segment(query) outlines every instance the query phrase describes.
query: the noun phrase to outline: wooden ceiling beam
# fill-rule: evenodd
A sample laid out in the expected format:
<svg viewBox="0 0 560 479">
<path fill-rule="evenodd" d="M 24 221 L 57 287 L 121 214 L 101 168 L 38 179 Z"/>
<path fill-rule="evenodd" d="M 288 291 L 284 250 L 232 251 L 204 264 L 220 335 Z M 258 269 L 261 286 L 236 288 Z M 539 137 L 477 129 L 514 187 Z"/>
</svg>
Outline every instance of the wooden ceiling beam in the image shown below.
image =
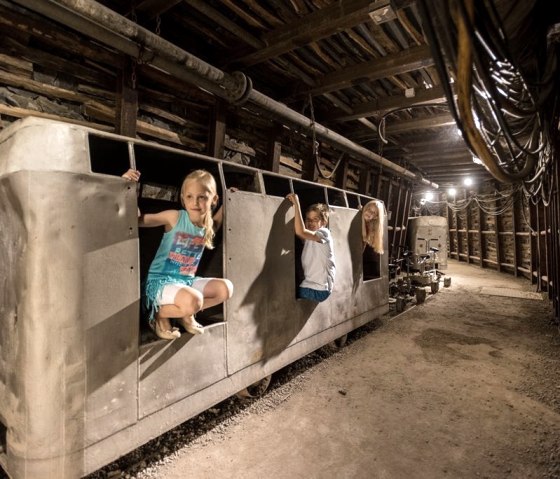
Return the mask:
<svg viewBox="0 0 560 479">
<path fill-rule="evenodd" d="M 424 178 L 428 178 L 439 185 L 443 183 L 447 184 L 450 183 L 456 186 L 462 186 L 465 178 L 470 178 L 475 183 L 479 183 L 487 178 L 477 173 L 473 171 L 474 172 L 457 172 L 457 174 L 446 176 L 439 176 L 439 175 L 426 172 L 423 176 Z"/>
<path fill-rule="evenodd" d="M 441 158 L 446 158 L 467 157 L 472 159 L 472 153 L 468 150 L 464 149 L 444 148 L 433 148 L 430 150 L 423 151 L 413 150 L 414 154 L 410 156 L 418 160 L 429 159 L 434 157 Z"/>
<path fill-rule="evenodd" d="M 340 31 L 370 20 L 369 13 L 371 9 L 371 0 L 347 0 L 343 2 L 335 2 L 328 6 L 315 11 L 288 25 L 276 29 L 261 37 L 267 46 L 257 51 L 233 60 L 234 63 L 250 66 L 266 61 L 300 47 L 332 35 Z"/>
<path fill-rule="evenodd" d="M 478 166 L 471 162 L 470 164 L 460 163 L 462 164 L 441 164 L 437 166 L 431 165 L 433 166 L 421 166 L 420 169 L 428 173 L 449 173 L 449 167 L 453 167 L 453 173 L 458 172 L 469 172 L 478 171 Z"/>
<path fill-rule="evenodd" d="M 353 66 L 325 75 L 317 81 L 317 86 L 306 90 L 302 93 L 315 95 L 322 94 L 350 87 L 363 82 L 376 80 L 393 76 L 427 67 L 433 65 L 434 61 L 431 55 L 430 49 L 427 45 L 423 45 L 404 50 L 400 52 Z"/>
<path fill-rule="evenodd" d="M 264 48 L 264 43 L 259 39 L 248 32 L 231 20 L 213 8 L 204 0 L 184 0 L 186 4 L 195 9 L 246 43 L 259 50 Z M 276 61 L 279 66 L 295 75 L 308 85 L 314 85 L 314 80 L 294 64 L 283 58 L 277 58 Z M 347 113 L 352 111 L 350 107 L 333 95 L 325 95 L 325 98 L 341 110 Z M 377 131 L 376 127 L 372 123 L 365 119 L 360 119 L 361 123 L 370 130 Z"/>
<path fill-rule="evenodd" d="M 381 114 L 394 109 L 398 109 L 407 108 L 428 103 L 443 103 L 447 101 L 442 87 L 438 86 L 433 88 L 416 90 L 414 97 L 409 98 L 404 95 L 396 95 L 380 98 L 374 101 L 365 103 L 355 106 L 350 114 L 333 116 L 333 117 L 325 119 L 325 121 L 344 122 L 357 119 Z"/>
<path fill-rule="evenodd" d="M 445 137 L 440 134 L 432 138 L 426 135 L 417 136 L 418 139 L 408 139 L 407 144 L 408 145 L 415 150 L 432 150 L 433 152 L 434 147 L 460 150 L 461 149 L 468 150 L 468 148 L 463 140 L 457 135 L 453 138 Z M 395 146 L 389 146 L 384 149 L 389 150 L 395 149 Z"/>
<path fill-rule="evenodd" d="M 474 164 L 471 158 L 460 158 L 462 157 L 452 158 L 446 157 L 441 159 L 433 159 L 430 161 L 419 161 L 415 159 L 411 159 L 410 163 L 416 166 L 423 168 L 427 168 L 447 166 L 473 166 Z"/>
<path fill-rule="evenodd" d="M 436 128 L 453 124 L 455 124 L 455 121 L 451 115 L 447 114 L 440 114 L 442 115 L 437 115 L 426 118 L 403 121 L 387 125 L 386 130 L 387 134 L 398 134 L 419 129 Z"/>
</svg>

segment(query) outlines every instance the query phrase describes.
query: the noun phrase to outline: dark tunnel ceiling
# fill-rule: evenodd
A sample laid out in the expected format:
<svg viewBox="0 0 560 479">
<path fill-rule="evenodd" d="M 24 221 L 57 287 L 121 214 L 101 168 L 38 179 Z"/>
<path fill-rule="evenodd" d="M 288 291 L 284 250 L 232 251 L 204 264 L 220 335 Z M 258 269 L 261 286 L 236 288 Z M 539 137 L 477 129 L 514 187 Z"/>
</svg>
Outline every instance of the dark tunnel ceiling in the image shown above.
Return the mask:
<svg viewBox="0 0 560 479">
<path fill-rule="evenodd" d="M 394 162 L 422 175 L 443 187 L 460 184 L 468 175 L 477 182 L 491 177 L 481 165 L 475 164 L 450 114 L 429 47 L 422 31 L 419 12 L 415 2 L 403 0 L 391 2 L 390 20 L 380 23 L 376 21 L 376 9 L 389 1 L 346 0 L 342 2 L 330 0 L 277 0 L 271 1 L 235 0 L 118 0 L 101 3 L 159 33 L 165 38 L 213 65 L 228 71 L 239 70 L 251 77 L 255 88 L 309 116 L 311 100 L 316 121 Z M 513 39 L 522 29 L 527 36 L 526 19 L 534 3 L 530 1 L 516 2 L 501 0 L 497 6 L 504 13 L 506 29 Z M 386 116 L 383 130 L 387 143 L 381 142 L 377 126 L 385 113 L 400 109 Z M 426 108 L 412 105 L 429 104 Z"/>
</svg>

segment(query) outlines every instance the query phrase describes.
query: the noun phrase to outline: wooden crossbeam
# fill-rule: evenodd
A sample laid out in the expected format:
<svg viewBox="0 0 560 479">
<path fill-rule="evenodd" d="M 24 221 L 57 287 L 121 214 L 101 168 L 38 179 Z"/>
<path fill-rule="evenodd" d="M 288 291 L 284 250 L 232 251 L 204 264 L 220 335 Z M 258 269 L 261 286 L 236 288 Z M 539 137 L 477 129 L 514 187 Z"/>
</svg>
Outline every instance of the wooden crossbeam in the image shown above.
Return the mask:
<svg viewBox="0 0 560 479">
<path fill-rule="evenodd" d="M 408 98 L 404 95 L 397 95 L 381 98 L 374 101 L 365 103 L 355 106 L 350 114 L 339 115 L 324 119 L 324 121 L 344 122 L 366 117 L 371 116 L 378 115 L 394 109 L 411 107 L 417 105 L 421 105 L 425 103 L 443 103 L 447 101 L 444 93 L 442 87 L 438 86 L 433 88 L 416 90 L 414 97 Z"/>
<path fill-rule="evenodd" d="M 261 37 L 267 46 L 250 54 L 237 58 L 233 62 L 249 66 L 260 63 L 288 52 L 302 46 L 329 36 L 341 30 L 347 29 L 369 20 L 369 15 L 371 0 L 347 0 L 343 2 L 335 2 L 328 6 L 315 11 L 288 25 L 276 29 Z"/>
<path fill-rule="evenodd" d="M 435 128 L 455 124 L 455 121 L 451 115 L 447 114 L 441 114 L 426 118 L 402 121 L 387 125 L 386 132 L 389 134 L 398 134 L 414 130 L 430 128 Z"/>
<path fill-rule="evenodd" d="M 321 94 L 346 88 L 363 82 L 381 79 L 431 66 L 434 64 L 429 47 L 425 45 L 411 48 L 392 55 L 388 55 L 384 57 L 343 69 L 326 75 L 317 82 L 317 86 L 309 89 L 303 93 L 315 95 Z"/>
</svg>

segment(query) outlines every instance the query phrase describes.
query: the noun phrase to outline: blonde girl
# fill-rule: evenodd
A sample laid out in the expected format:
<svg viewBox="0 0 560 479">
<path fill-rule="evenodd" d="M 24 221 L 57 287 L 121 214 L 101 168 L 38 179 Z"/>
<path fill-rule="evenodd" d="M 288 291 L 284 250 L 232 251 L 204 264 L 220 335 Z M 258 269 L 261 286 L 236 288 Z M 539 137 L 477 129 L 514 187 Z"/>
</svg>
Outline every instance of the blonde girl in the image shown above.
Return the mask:
<svg viewBox="0 0 560 479">
<path fill-rule="evenodd" d="M 218 200 L 216 181 L 210 173 L 204 170 L 192 171 L 184 180 L 181 189 L 182 210 L 168 210 L 153 214 L 144 214 L 140 216 L 139 225 L 145 227 L 164 226 L 165 232 L 148 272 L 145 291 L 145 305 L 149 313 L 150 325 L 159 338 L 170 340 L 179 338 L 181 334 L 177 328 L 172 328 L 170 318 L 176 318 L 186 331 L 192 334 L 203 334 L 204 328 L 195 320 L 195 314 L 201 310 L 224 302 L 232 296 L 233 284 L 227 279 L 197 277 L 196 273 L 204 248 L 212 249 L 215 232 L 221 225 L 223 216 L 221 206 L 213 216 L 211 211 L 217 206 Z"/>
<path fill-rule="evenodd" d="M 294 220 L 295 234 L 304 241 L 304 245 L 301 259 L 304 275 L 304 279 L 298 288 L 297 297 L 317 302 L 325 301 L 330 295 L 333 289 L 336 270 L 332 235 L 327 227 L 329 211 L 327 205 L 319 203 L 311 205 L 305 212 L 305 221 L 303 220 L 298 195 L 288 193 L 287 198 L 294 207 Z"/>
<path fill-rule="evenodd" d="M 384 241 L 384 221 L 385 212 L 383 204 L 380 201 L 372 200 L 365 205 L 362 210 L 362 235 L 364 243 L 364 249 L 367 244 L 372 247 L 374 251 L 380 255 L 384 253 L 383 247 Z"/>
</svg>

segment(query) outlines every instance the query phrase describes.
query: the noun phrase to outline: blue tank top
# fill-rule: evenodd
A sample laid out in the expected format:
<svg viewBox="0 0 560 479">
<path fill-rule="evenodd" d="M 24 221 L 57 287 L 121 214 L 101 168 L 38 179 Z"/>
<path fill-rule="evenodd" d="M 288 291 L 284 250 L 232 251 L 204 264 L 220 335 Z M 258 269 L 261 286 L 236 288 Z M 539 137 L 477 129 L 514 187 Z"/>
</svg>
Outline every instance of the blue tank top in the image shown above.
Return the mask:
<svg viewBox="0 0 560 479">
<path fill-rule="evenodd" d="M 194 226 L 185 210 L 180 210 L 177 224 L 169 231 L 164 234 L 154 259 L 150 266 L 148 276 L 166 276 L 177 277 L 177 279 L 188 278 L 194 278 L 204 249 L 204 242 L 205 228 Z"/>
</svg>

